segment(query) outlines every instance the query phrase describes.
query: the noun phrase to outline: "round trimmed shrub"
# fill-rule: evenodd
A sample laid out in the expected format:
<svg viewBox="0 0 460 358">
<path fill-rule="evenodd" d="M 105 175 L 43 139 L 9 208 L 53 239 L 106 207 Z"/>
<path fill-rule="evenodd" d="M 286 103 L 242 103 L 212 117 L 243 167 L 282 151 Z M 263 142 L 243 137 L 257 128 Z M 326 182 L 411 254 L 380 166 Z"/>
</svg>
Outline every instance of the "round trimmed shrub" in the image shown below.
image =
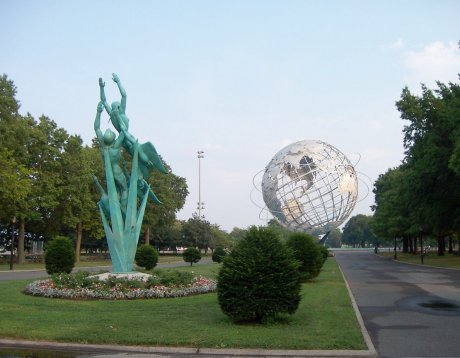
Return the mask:
<svg viewBox="0 0 460 358">
<path fill-rule="evenodd" d="M 298 268 L 299 263 L 293 258 L 289 250 L 279 239 L 277 234 L 269 228 L 263 228 L 251 227 L 245 236 L 224 260 L 218 275 L 218 302 L 223 312 L 235 322 L 255 322 L 260 323 L 276 317 L 279 313 L 286 313 L 293 314 L 297 309 L 301 298 L 300 294 L 301 284 Z"/>
<path fill-rule="evenodd" d="M 223 261 L 223 259 L 227 254 L 224 249 L 225 248 L 219 247 L 217 247 L 214 251 L 212 255 L 212 261 L 215 262 L 219 263 Z"/>
<path fill-rule="evenodd" d="M 318 276 L 323 264 L 323 256 L 319 245 L 318 245 L 313 237 L 305 233 L 296 232 L 289 235 L 286 244 L 291 249 L 296 260 L 300 261 L 301 264 L 299 268 L 302 280 L 305 281 L 310 280 Z"/>
<path fill-rule="evenodd" d="M 143 267 L 147 270 L 152 270 L 156 265 L 158 261 L 158 257 L 159 257 L 157 250 L 153 247 L 149 245 L 142 245 L 137 248 L 137 250 L 135 256 L 135 261 L 138 266 Z"/>
<path fill-rule="evenodd" d="M 45 256 L 45 264 L 46 270 L 48 274 L 70 273 L 74 267 L 76 256 L 72 241 L 68 237 L 58 236 L 53 239 L 46 245 Z"/>
<path fill-rule="evenodd" d="M 193 247 L 190 247 L 186 249 L 183 254 L 183 258 L 185 262 L 189 262 L 191 267 L 192 266 L 194 262 L 195 263 L 199 262 L 201 259 L 201 251 Z"/>
</svg>

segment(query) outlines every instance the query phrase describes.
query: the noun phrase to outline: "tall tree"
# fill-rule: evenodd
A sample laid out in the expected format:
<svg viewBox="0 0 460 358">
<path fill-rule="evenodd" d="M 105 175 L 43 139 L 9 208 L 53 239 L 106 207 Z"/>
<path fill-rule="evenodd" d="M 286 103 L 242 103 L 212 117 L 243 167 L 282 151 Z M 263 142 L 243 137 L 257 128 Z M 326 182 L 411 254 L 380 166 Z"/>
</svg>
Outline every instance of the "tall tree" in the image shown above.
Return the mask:
<svg viewBox="0 0 460 358">
<path fill-rule="evenodd" d="M 215 224 L 211 224 L 211 237 L 209 247 L 213 250 L 218 247 L 223 247 L 221 248 L 230 247 L 231 244 L 228 233 L 220 229 L 219 225 Z"/>
<path fill-rule="evenodd" d="M 380 175 L 374 185 L 375 203 L 372 207 L 374 214 L 371 224 L 374 232 L 382 238 L 392 240 L 396 236 L 401 237 L 410 232 L 411 226 L 411 218 L 417 210 L 414 208 L 408 195 L 408 188 L 410 184 L 409 175 L 409 170 L 405 169 L 405 165 L 397 168 L 390 169 L 384 174 Z"/>
<path fill-rule="evenodd" d="M 9 80 L 7 74 L 0 75 L 0 121 L 9 121 L 14 119 L 19 115 L 20 102 L 16 99 L 17 89 L 12 80 Z"/>
<path fill-rule="evenodd" d="M 328 247 L 335 248 L 339 248 L 342 246 L 342 242 L 341 237 L 342 237 L 342 233 L 339 228 L 333 228 L 329 233 L 325 245 Z"/>
<path fill-rule="evenodd" d="M 97 149 L 89 147 L 83 147 L 81 138 L 78 136 L 70 136 L 65 145 L 65 151 L 62 156 L 62 175 L 63 185 L 60 195 L 59 205 L 56 208 L 54 217 L 61 220 L 64 228 L 76 232 L 76 262 L 80 261 L 81 244 L 84 230 L 90 235 L 99 238 L 103 236 L 103 232 L 96 203 L 99 199 L 96 195 L 94 188 L 93 176 L 102 165 L 99 153 Z"/>
<path fill-rule="evenodd" d="M 24 262 L 25 258 L 24 246 L 25 236 L 25 219 L 34 217 L 34 208 L 32 192 L 33 180 L 33 174 L 28 164 L 28 145 L 31 133 L 35 122 L 30 116 L 23 117 L 19 115 L 20 102 L 16 99 L 17 90 L 13 82 L 5 74 L 0 77 L 0 141 L 3 150 L 1 154 L 3 167 L 2 184 L 4 199 L 0 203 L 0 219 L 4 223 L 9 223 L 12 216 L 18 218 L 19 224 L 18 247 L 18 258 L 20 263 Z M 14 195 L 14 201 L 6 200 L 9 195 Z"/>
<path fill-rule="evenodd" d="M 342 241 L 345 244 L 350 245 L 354 247 L 364 247 L 376 244 L 377 238 L 373 232 L 370 223 L 373 217 L 360 214 L 350 218 L 343 228 Z"/>
<path fill-rule="evenodd" d="M 152 172 L 148 181 L 151 185 L 151 188 L 162 203 L 159 205 L 155 204 L 150 201 L 148 202 L 144 216 L 143 227 L 145 242 L 148 243 L 152 235 L 160 241 L 162 237 L 168 229 L 175 222 L 177 212 L 184 206 L 188 191 L 187 184 L 185 178 L 175 175 L 168 164 L 163 161 L 163 164 L 168 174 L 163 174 L 156 171 Z"/>
<path fill-rule="evenodd" d="M 460 232 L 460 210 L 458 204 L 460 200 L 460 177 L 456 171 L 456 158 L 459 141 L 460 115 L 460 85 L 451 83 L 445 85 L 439 82 L 437 90 L 431 90 L 422 84 L 422 96 L 413 95 L 406 87 L 403 91 L 401 98 L 397 103 L 398 109 L 401 113 L 401 118 L 410 122 L 404 128 L 405 164 L 410 168 L 409 177 L 410 185 L 407 190 L 411 204 L 417 211 L 417 216 L 413 218 L 412 225 L 421 227 L 425 233 L 436 235 L 441 240 L 453 230 Z"/>
<path fill-rule="evenodd" d="M 62 196 L 64 183 L 62 174 L 63 170 L 62 158 L 65 150 L 65 145 L 68 138 L 67 132 L 63 129 L 58 127 L 54 121 L 43 115 L 33 128 L 28 146 L 29 160 L 28 166 L 33 172 L 32 174 L 34 183 L 33 188 L 35 200 L 35 209 L 39 215 L 39 219 L 33 222 L 34 229 L 43 232 L 47 237 L 51 237 L 60 233 L 62 226 L 62 221 L 55 219 L 54 215 L 56 209 L 60 203 L 59 200 Z"/>
<path fill-rule="evenodd" d="M 192 217 L 185 222 L 182 227 L 182 232 L 185 242 L 188 247 L 197 247 L 206 251 L 208 250 L 211 241 L 212 233 L 211 224 L 206 220 L 198 217 L 198 216 L 195 212 Z"/>
</svg>

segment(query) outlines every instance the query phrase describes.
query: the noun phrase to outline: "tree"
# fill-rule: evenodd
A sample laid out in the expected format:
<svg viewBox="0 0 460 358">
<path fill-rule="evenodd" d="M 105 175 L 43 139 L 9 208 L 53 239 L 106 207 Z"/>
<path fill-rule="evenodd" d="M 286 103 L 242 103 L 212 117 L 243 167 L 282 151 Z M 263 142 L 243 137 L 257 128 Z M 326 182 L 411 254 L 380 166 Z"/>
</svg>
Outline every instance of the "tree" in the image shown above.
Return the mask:
<svg viewBox="0 0 460 358">
<path fill-rule="evenodd" d="M 58 128 L 56 123 L 52 120 L 45 116 L 42 116 L 32 129 L 28 149 L 29 156 L 28 161 L 28 166 L 32 170 L 34 199 L 34 208 L 36 215 L 32 224 L 34 230 L 43 232 L 46 236 L 51 237 L 58 235 L 62 229 L 62 220 L 56 220 L 55 211 L 59 206 L 65 184 L 62 176 L 63 168 L 62 158 L 65 151 L 65 145 L 68 138 L 67 132 L 63 128 Z"/>
<path fill-rule="evenodd" d="M 325 243 L 326 247 L 335 248 L 341 248 L 342 244 L 341 238 L 342 236 L 342 232 L 337 228 L 333 228 L 329 233 L 328 237 Z"/>
<path fill-rule="evenodd" d="M 380 175 L 374 184 L 375 204 L 372 208 L 375 213 L 371 222 L 371 227 L 376 234 L 388 241 L 392 240 L 396 237 L 402 237 L 410 235 L 412 218 L 416 210 L 412 205 L 409 197 L 410 185 L 411 181 L 409 179 L 410 175 L 408 167 L 402 165 L 398 168 L 390 169 L 384 174 Z"/>
<path fill-rule="evenodd" d="M 215 224 L 212 224 L 210 228 L 211 230 L 211 238 L 210 242 L 209 247 L 213 250 L 219 247 L 225 248 L 230 246 L 230 241 L 228 233 L 220 229 L 219 225 Z"/>
<path fill-rule="evenodd" d="M 30 171 L 22 164 L 17 162 L 12 152 L 3 147 L 0 147 L 0 208 L 1 206 L 0 214 L 4 222 L 21 213 L 21 209 L 24 205 L 22 204 L 27 201 L 31 193 L 32 187 L 32 182 L 30 178 Z"/>
<path fill-rule="evenodd" d="M 248 230 L 236 227 L 234 227 L 230 233 L 229 236 L 230 240 L 235 243 L 243 239 L 247 234 L 247 232 Z"/>
<path fill-rule="evenodd" d="M 60 196 L 59 204 L 55 211 L 55 218 L 60 218 L 63 228 L 71 232 L 76 232 L 76 262 L 80 261 L 81 244 L 84 231 L 93 236 L 99 238 L 103 236 L 103 232 L 96 203 L 99 199 L 98 194 L 94 188 L 93 175 L 98 172 L 102 165 L 100 158 L 100 154 L 96 148 L 87 147 L 82 145 L 82 139 L 78 136 L 70 136 L 65 144 L 65 151 L 62 156 L 62 172 L 63 186 Z"/>
<path fill-rule="evenodd" d="M 360 214 L 352 217 L 345 225 L 343 230 L 342 239 L 342 243 L 356 247 L 364 247 L 376 244 L 377 238 L 373 232 L 370 223 L 373 217 Z"/>
<path fill-rule="evenodd" d="M 0 219 L 4 223 L 9 223 L 11 220 L 11 215 L 17 217 L 19 229 L 18 238 L 18 259 L 21 264 L 25 261 L 25 253 L 24 248 L 26 231 L 25 227 L 26 221 L 39 220 L 41 215 L 38 210 L 37 195 L 36 190 L 38 178 L 34 169 L 31 165 L 31 146 L 33 145 L 37 124 L 33 118 L 29 115 L 22 117 L 19 113 L 20 104 L 16 97 L 17 90 L 13 82 L 4 75 L 0 77 L 0 140 L 2 144 L 3 151 L 1 155 L 5 171 L 4 173 L 2 186 L 6 192 L 12 189 L 11 193 L 15 193 L 15 201 L 2 201 L 0 204 Z M 11 172 L 12 165 L 16 167 L 15 174 Z M 21 189 L 17 185 L 21 183 Z"/>
<path fill-rule="evenodd" d="M 223 259 L 227 254 L 223 247 L 217 247 L 214 251 L 212 255 L 212 261 L 215 262 L 219 263 L 223 261 Z"/>
<path fill-rule="evenodd" d="M 9 80 L 7 74 L 0 75 L 0 121 L 9 121 L 13 119 L 19 115 L 20 102 L 16 99 L 17 89 L 12 80 Z"/>
<path fill-rule="evenodd" d="M 194 247 L 190 247 L 186 249 L 183 254 L 183 258 L 185 262 L 189 262 L 191 267 L 192 266 L 194 262 L 195 263 L 199 262 L 201 259 L 201 254 L 200 250 L 199 250 Z"/>
<path fill-rule="evenodd" d="M 279 236 L 281 240 L 286 241 L 289 236 L 291 232 L 288 230 L 283 226 L 275 219 L 272 219 L 268 221 L 267 227 L 274 231 Z"/>
<path fill-rule="evenodd" d="M 229 256 L 225 258 L 218 275 L 218 302 L 223 312 L 235 322 L 263 322 L 281 313 L 293 314 L 297 309 L 301 298 L 300 294 L 301 284 L 297 261 L 292 257 L 290 252 L 287 248 L 279 239 L 277 233 L 268 228 L 261 228 L 251 227 L 248 232 L 246 237 L 238 242 Z"/>
<path fill-rule="evenodd" d="M 322 253 L 316 239 L 306 233 L 294 232 L 289 235 L 286 244 L 292 251 L 295 259 L 300 262 L 299 270 L 302 280 L 305 281 L 310 280 L 318 276 L 323 265 Z"/>
<path fill-rule="evenodd" d="M 159 250 L 166 248 L 170 250 L 174 250 L 178 247 L 182 247 L 184 245 L 182 241 L 182 221 L 178 221 L 176 220 L 173 224 L 167 227 L 163 232 L 162 239 L 159 243 Z"/>
<path fill-rule="evenodd" d="M 440 242 L 452 231 L 459 232 L 460 228 L 460 210 L 458 204 L 460 197 L 460 178 L 458 174 L 456 161 L 460 139 L 460 85 L 451 83 L 447 85 L 438 82 L 437 90 L 431 90 L 422 84 L 422 96 L 416 96 L 411 93 L 408 88 L 403 89 L 401 99 L 396 103 L 402 119 L 409 122 L 403 129 L 405 154 L 404 163 L 409 170 L 409 178 L 410 185 L 407 189 L 409 200 L 416 211 L 411 218 L 411 223 L 414 228 L 422 229 L 425 234 L 434 234 Z"/>
<path fill-rule="evenodd" d="M 156 265 L 158 261 L 158 252 L 152 246 L 148 245 L 141 245 L 137 249 L 135 257 L 135 261 L 138 266 L 143 267 L 147 270 L 152 270 Z"/>
<path fill-rule="evenodd" d="M 145 241 L 147 244 L 154 229 L 154 234 L 159 242 L 167 230 L 175 221 L 177 212 L 183 208 L 187 196 L 189 192 L 185 178 L 173 174 L 171 167 L 162 159 L 163 165 L 167 171 L 167 174 L 160 173 L 157 171 L 152 171 L 148 180 L 152 189 L 162 204 L 158 205 L 149 200 L 146 209 L 144 216 L 143 227 Z"/>
<path fill-rule="evenodd" d="M 48 274 L 63 273 L 70 273 L 74 267 L 75 259 L 75 252 L 71 240 L 65 237 L 57 236 L 47 244 L 45 255 L 45 262 L 46 270 Z"/>
<path fill-rule="evenodd" d="M 195 212 L 192 217 L 185 222 L 182 227 L 182 234 L 184 238 L 186 246 L 197 247 L 203 250 L 207 251 L 209 247 L 212 235 L 211 224 L 206 220 L 198 217 L 198 216 Z"/>
</svg>

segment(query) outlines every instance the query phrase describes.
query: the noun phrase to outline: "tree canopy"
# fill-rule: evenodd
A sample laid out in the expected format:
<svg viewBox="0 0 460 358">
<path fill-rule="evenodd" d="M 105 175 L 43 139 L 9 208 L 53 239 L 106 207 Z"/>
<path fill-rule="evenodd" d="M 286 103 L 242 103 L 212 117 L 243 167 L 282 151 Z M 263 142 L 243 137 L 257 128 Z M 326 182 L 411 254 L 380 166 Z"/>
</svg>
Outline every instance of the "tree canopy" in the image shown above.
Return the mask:
<svg viewBox="0 0 460 358">
<path fill-rule="evenodd" d="M 423 85 L 421 95 L 414 95 L 407 87 L 403 89 L 401 97 L 396 103 L 402 119 L 408 122 L 403 129 L 403 141 L 405 152 L 404 160 L 400 166 L 389 170 L 378 178 L 374 185 L 375 201 L 373 226 L 378 234 L 390 239 L 395 236 L 406 237 L 413 237 L 421 231 L 442 240 L 445 236 L 452 235 L 458 236 L 460 228 L 460 174 L 460 85 L 456 83 L 445 84 L 438 82 L 436 89 L 432 90 Z"/>
<path fill-rule="evenodd" d="M 99 152 L 94 140 L 91 146 L 84 145 L 79 135 L 69 135 L 65 129 L 61 128 L 50 118 L 42 116 L 37 120 L 29 114 L 23 116 L 19 114 L 20 104 L 16 97 L 17 91 L 13 81 L 3 74 L 0 78 L 0 175 L 0 225 L 7 228 L 13 217 L 17 217 L 19 224 L 18 254 L 20 263 L 24 261 L 25 238 L 34 234 L 48 239 L 60 235 L 75 237 L 78 258 L 80 244 L 84 235 L 98 239 L 104 236 L 96 203 L 100 200 L 100 194 L 95 188 L 92 177 L 95 173 L 101 179 L 103 167 Z M 164 205 L 149 206 L 146 211 L 144 227 L 155 226 L 159 232 L 174 223 L 176 214 L 183 206 L 188 192 L 185 179 L 174 175 L 170 167 L 165 163 L 168 173 L 164 175 L 152 174 L 147 180 Z"/>
</svg>

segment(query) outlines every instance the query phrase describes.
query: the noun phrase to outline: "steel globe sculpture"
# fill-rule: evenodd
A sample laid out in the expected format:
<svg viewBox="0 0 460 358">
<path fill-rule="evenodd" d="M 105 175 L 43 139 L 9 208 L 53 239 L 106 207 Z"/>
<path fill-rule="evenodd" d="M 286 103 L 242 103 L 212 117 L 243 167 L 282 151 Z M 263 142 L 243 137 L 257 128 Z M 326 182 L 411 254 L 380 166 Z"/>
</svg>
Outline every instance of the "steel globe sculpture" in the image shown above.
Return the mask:
<svg viewBox="0 0 460 358">
<path fill-rule="evenodd" d="M 318 140 L 303 140 L 289 145 L 279 151 L 272 159 L 266 167 L 263 176 L 261 186 L 262 194 L 266 207 L 270 212 L 282 225 L 291 230 L 300 231 L 309 231 L 315 229 L 329 230 L 342 224 L 348 217 L 356 204 L 358 196 L 358 180 L 354 167 L 346 156 L 336 148 L 329 144 Z"/>
</svg>

